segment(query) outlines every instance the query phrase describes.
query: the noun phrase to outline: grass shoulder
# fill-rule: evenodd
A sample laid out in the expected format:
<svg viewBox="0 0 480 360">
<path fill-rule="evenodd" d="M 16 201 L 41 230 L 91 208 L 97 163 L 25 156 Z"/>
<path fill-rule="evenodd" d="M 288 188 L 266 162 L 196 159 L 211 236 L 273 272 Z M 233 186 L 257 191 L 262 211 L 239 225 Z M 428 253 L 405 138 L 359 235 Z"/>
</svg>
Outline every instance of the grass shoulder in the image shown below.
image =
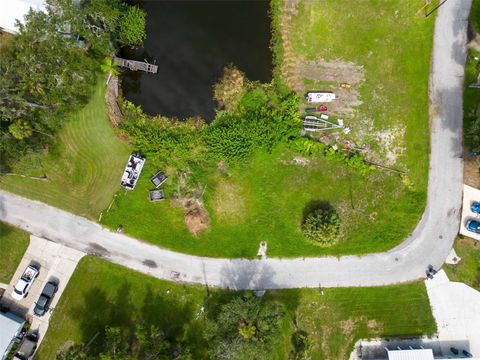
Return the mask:
<svg viewBox="0 0 480 360">
<path fill-rule="evenodd" d="M 448 276 L 451 281 L 462 282 L 480 291 L 480 242 L 470 238 L 460 237 L 455 240 L 454 248 L 457 254 L 461 259 L 460 263 L 456 265 L 451 265 L 445 264 L 444 268 Z"/>
<path fill-rule="evenodd" d="M 1 222 L 0 223 L 0 282 L 9 283 L 27 248 L 29 243 L 29 233 Z"/>
</svg>

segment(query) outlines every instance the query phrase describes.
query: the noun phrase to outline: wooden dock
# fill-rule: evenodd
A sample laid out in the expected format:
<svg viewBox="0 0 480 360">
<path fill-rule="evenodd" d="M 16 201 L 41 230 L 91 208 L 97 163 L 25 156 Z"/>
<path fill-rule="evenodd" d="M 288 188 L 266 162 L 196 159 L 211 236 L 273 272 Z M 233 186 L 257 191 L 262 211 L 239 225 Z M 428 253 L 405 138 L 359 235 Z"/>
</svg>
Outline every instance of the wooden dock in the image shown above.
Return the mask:
<svg viewBox="0 0 480 360">
<path fill-rule="evenodd" d="M 122 67 L 127 68 L 133 71 L 144 71 L 148 73 L 157 73 L 158 69 L 158 65 L 151 64 L 146 61 L 143 62 L 139 61 L 125 59 L 117 57 L 114 57 L 114 61 L 118 66 Z"/>
</svg>

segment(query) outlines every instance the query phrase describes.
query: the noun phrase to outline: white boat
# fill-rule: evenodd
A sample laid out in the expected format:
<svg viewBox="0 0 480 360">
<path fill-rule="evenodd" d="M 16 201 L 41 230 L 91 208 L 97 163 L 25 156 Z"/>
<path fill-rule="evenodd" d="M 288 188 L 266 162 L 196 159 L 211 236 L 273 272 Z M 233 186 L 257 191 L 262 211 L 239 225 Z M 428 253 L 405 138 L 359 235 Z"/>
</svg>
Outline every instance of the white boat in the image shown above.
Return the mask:
<svg viewBox="0 0 480 360">
<path fill-rule="evenodd" d="M 130 155 L 130 156 L 121 179 L 121 186 L 127 190 L 131 190 L 135 188 L 137 182 L 143 167 L 145 160 L 142 156 L 135 154 Z"/>
<path fill-rule="evenodd" d="M 324 92 L 307 92 L 306 96 L 305 97 L 309 103 L 322 103 L 331 102 L 336 100 L 336 95 L 334 94 L 336 93 L 323 91 Z"/>
</svg>

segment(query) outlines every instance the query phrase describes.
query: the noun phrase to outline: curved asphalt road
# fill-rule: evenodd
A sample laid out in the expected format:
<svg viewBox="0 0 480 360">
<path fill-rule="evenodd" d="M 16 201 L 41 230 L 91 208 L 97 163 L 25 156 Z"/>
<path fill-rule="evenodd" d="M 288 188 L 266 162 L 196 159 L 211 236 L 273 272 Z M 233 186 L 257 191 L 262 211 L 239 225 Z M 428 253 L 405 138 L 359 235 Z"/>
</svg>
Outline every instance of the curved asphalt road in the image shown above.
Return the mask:
<svg viewBox="0 0 480 360">
<path fill-rule="evenodd" d="M 165 250 L 118 233 L 112 232 L 93 222 L 39 202 L 26 199 L 0 190 L 0 220 L 13 224 L 33 234 L 104 258 L 112 262 L 164 279 L 205 284 L 236 289 L 262 289 L 279 288 L 367 286 L 382 285 L 408 281 L 424 277 L 428 265 L 441 266 L 450 250 L 458 230 L 461 211 L 463 162 L 462 157 L 462 96 L 467 22 L 471 0 L 448 0 L 438 11 L 435 27 L 434 44 L 430 86 L 431 116 L 431 148 L 428 198 L 425 213 L 411 236 L 399 246 L 385 253 L 356 256 L 314 258 L 253 260 L 208 258 L 192 256 Z"/>
</svg>

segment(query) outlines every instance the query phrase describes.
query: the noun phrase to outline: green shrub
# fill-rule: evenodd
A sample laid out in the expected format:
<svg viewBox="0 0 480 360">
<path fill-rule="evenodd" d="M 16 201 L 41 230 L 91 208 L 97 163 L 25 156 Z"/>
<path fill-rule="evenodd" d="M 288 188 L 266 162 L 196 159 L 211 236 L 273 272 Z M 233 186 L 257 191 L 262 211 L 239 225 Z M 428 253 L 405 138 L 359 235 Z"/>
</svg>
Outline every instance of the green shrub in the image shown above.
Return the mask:
<svg viewBox="0 0 480 360">
<path fill-rule="evenodd" d="M 298 102 L 296 96 L 291 93 L 281 98 L 271 86 L 256 86 L 244 95 L 235 112 L 221 113 L 205 131 L 204 140 L 210 152 L 215 158 L 232 162 L 242 161 L 258 149 L 272 150 L 281 140 L 299 131 Z"/>
<path fill-rule="evenodd" d="M 330 246 L 338 242 L 341 236 L 340 220 L 334 209 L 329 207 L 327 208 L 321 207 L 323 208 L 318 208 L 307 215 L 302 226 L 302 229 L 305 237 L 313 243 L 320 246 Z"/>
<path fill-rule="evenodd" d="M 203 156 L 204 148 L 201 139 L 201 134 L 204 124 L 200 119 L 194 118 L 184 121 L 179 121 L 160 116 L 150 117 L 144 114 L 140 107 L 138 107 L 127 101 L 122 105 L 124 117 L 120 125 L 121 129 L 126 132 L 133 142 L 136 149 L 149 158 L 163 163 L 167 163 L 172 166 L 184 167 L 190 161 L 194 161 Z"/>
<path fill-rule="evenodd" d="M 134 47 L 142 44 L 143 41 L 146 37 L 146 32 L 145 28 L 146 22 L 146 15 L 144 11 L 136 6 L 128 6 L 125 11 L 122 15 L 120 19 L 119 28 L 119 40 L 121 44 L 125 46 Z"/>
</svg>

